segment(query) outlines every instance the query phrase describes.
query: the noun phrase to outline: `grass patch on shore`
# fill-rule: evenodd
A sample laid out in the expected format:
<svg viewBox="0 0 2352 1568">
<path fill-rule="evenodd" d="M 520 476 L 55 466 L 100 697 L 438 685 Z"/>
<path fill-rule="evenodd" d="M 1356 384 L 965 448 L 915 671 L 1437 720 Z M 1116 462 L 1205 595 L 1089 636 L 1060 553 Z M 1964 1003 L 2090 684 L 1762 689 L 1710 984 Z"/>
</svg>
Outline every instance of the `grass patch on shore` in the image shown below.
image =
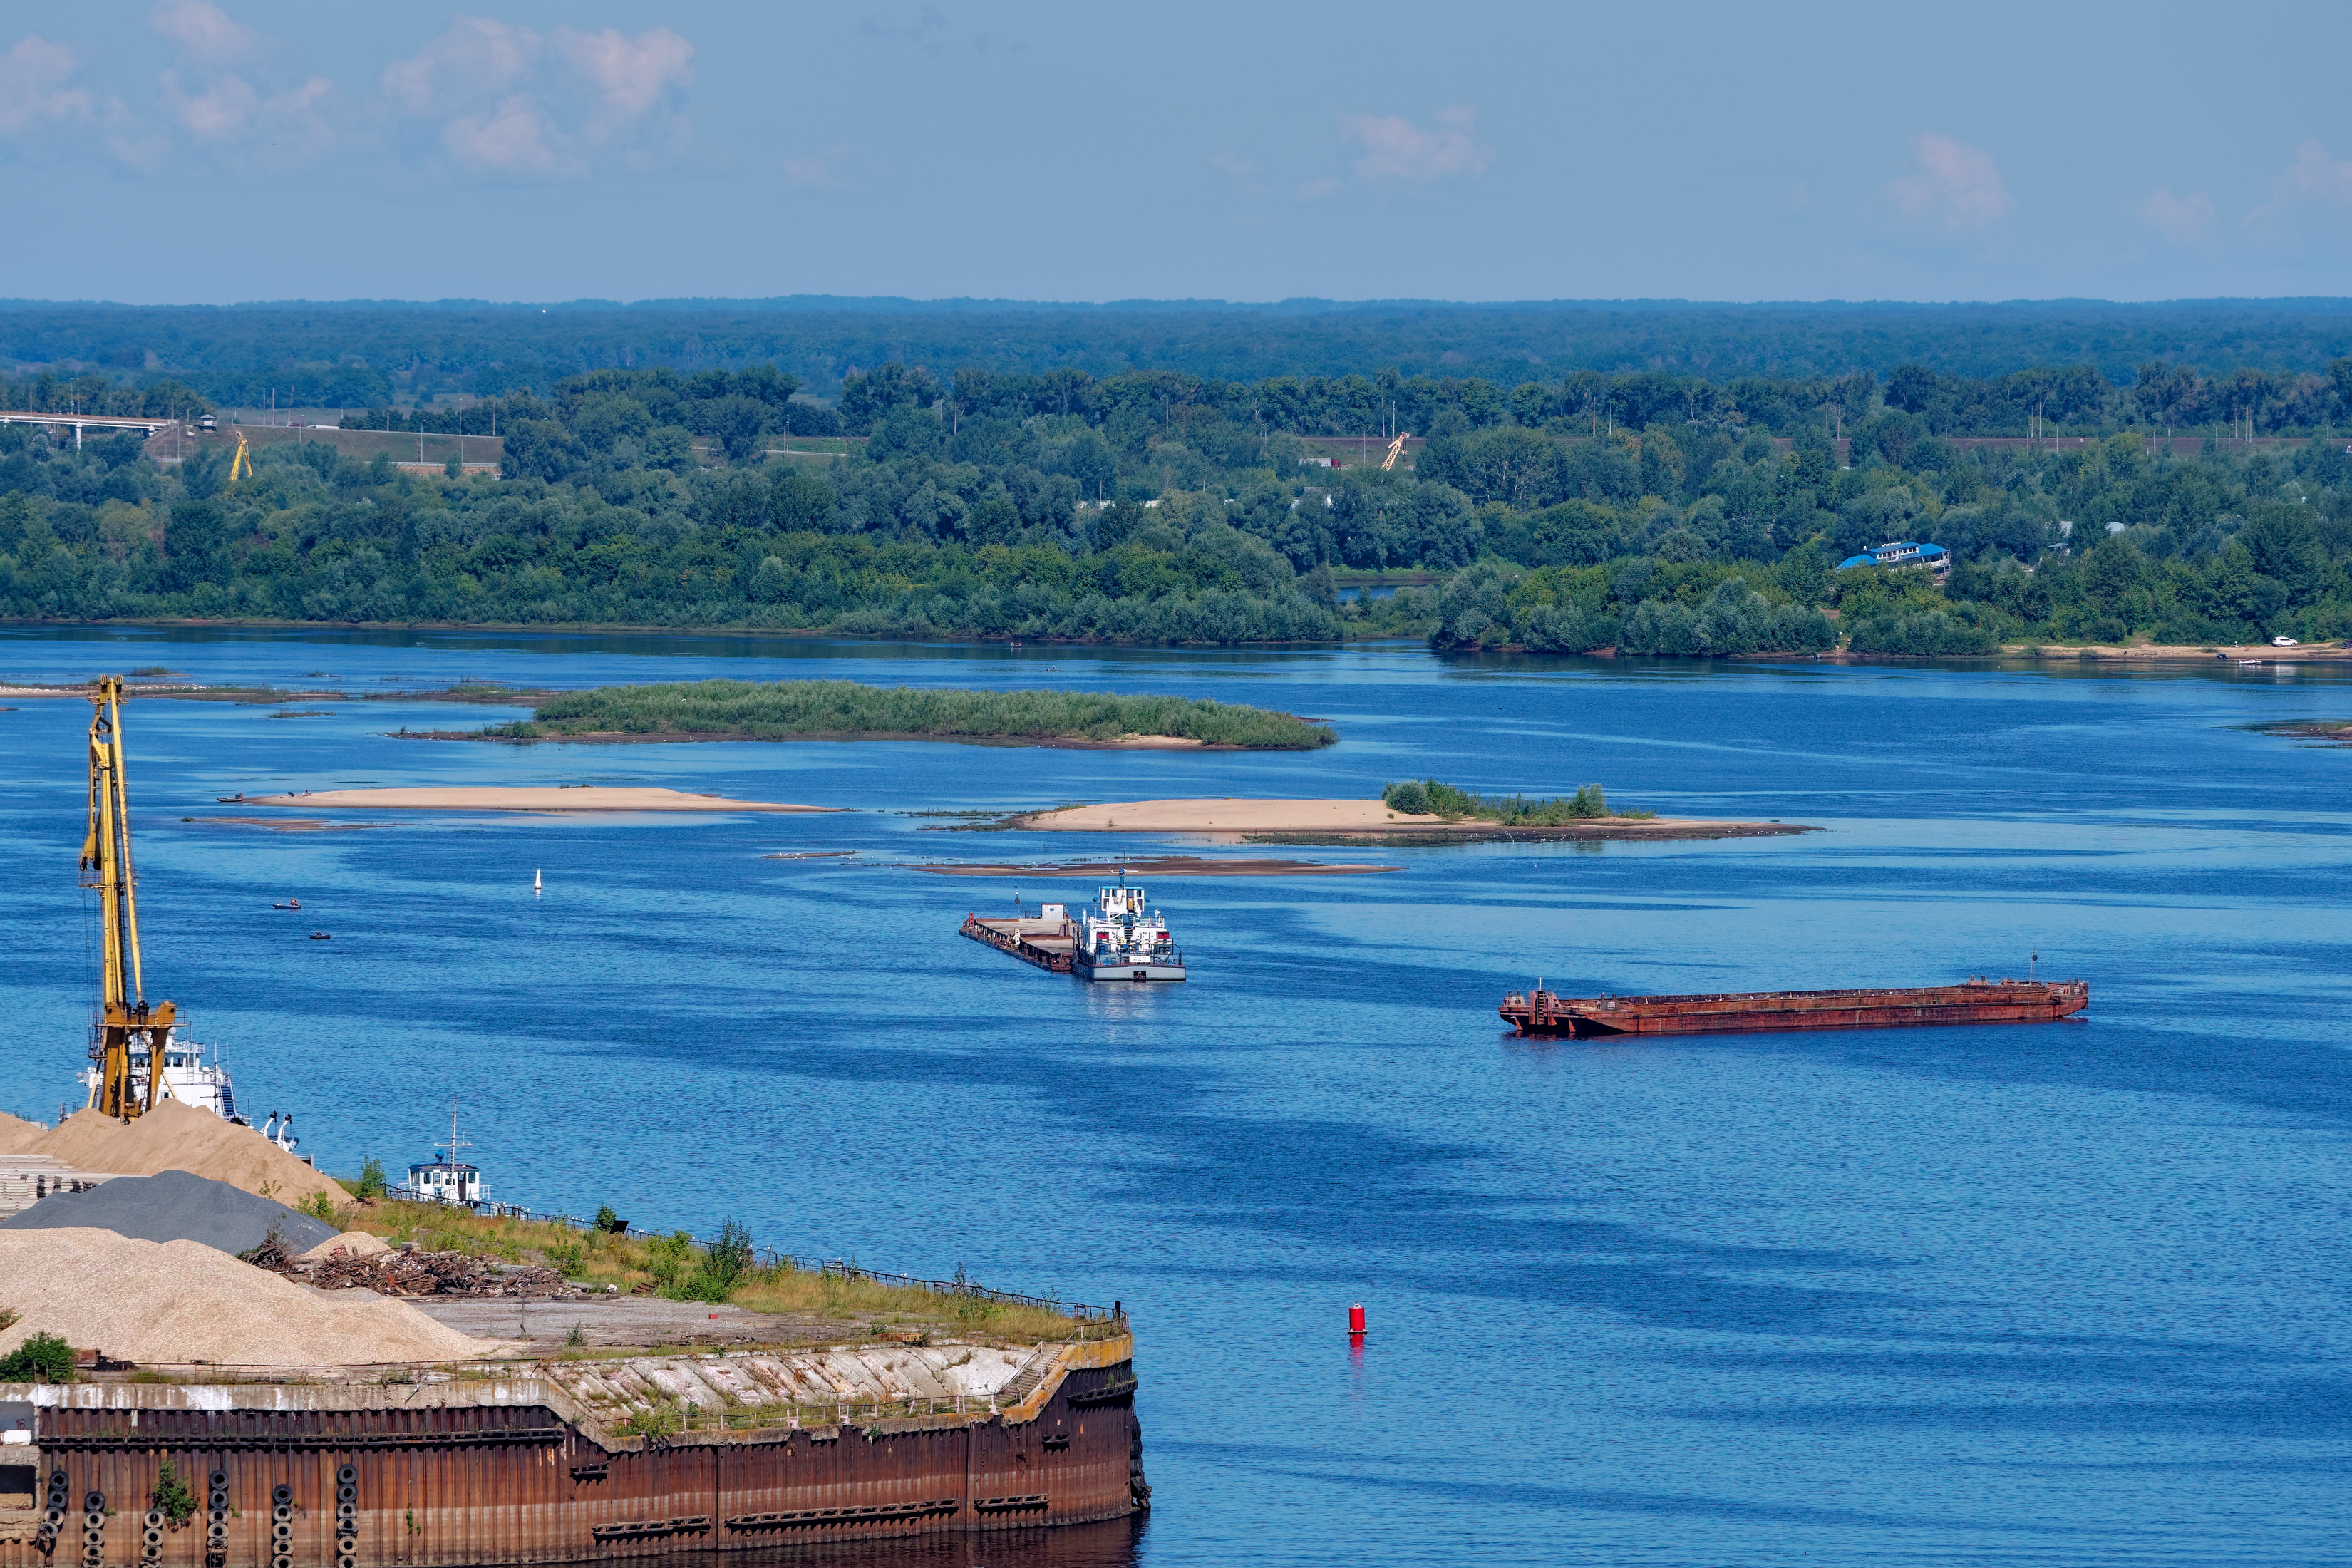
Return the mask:
<svg viewBox="0 0 2352 1568">
<path fill-rule="evenodd" d="M 1402 814 L 1438 816 L 1445 819 L 1491 822 L 1503 826 L 1552 826 L 1598 819 L 1652 820 L 1657 816 L 1653 810 L 1614 810 L 1607 803 L 1601 784 L 1580 785 L 1571 796 L 1535 798 L 1517 794 L 1507 797 L 1479 795 L 1433 779 L 1391 783 L 1384 787 L 1381 799 L 1392 809 Z"/>
<path fill-rule="evenodd" d="M 415 1240 L 424 1251 L 446 1250 L 555 1268 L 570 1280 L 635 1293 L 645 1287 L 662 1298 L 730 1302 L 747 1310 L 825 1320 L 858 1327 L 842 1339 L 866 1338 L 875 1327 L 916 1331 L 929 1339 L 1024 1343 L 1100 1338 L 1116 1331 L 1108 1322 L 1083 1322 L 1051 1309 L 783 1266 L 761 1267 L 740 1227 L 724 1226 L 715 1246 L 699 1246 L 681 1232 L 667 1236 L 600 1231 L 584 1221 L 581 1226 L 476 1215 L 461 1207 L 387 1200 L 345 1206 L 330 1222 L 382 1237 L 395 1245 Z"/>
<path fill-rule="evenodd" d="M 1290 714 L 1203 700 L 1062 691 L 887 689 L 844 680 L 756 682 L 715 680 L 609 687 L 552 696 L 539 704 L 534 719 L 489 728 L 483 733 L 501 739 L 531 740 L 595 733 L 709 735 L 778 741 L 804 736 L 890 736 L 1112 742 L 1129 736 L 1156 735 L 1244 749 L 1312 749 L 1335 743 L 1336 731 Z"/>
</svg>

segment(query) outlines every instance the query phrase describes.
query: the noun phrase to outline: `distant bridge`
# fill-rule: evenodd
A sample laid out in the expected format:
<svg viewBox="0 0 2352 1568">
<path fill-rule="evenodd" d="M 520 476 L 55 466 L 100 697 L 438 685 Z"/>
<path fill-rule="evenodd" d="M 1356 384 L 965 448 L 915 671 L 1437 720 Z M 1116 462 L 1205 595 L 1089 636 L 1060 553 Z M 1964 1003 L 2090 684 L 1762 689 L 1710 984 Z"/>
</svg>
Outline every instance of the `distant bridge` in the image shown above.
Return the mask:
<svg viewBox="0 0 2352 1568">
<path fill-rule="evenodd" d="M 173 416 L 115 416 L 58 412 L 0 411 L 0 424 L 37 424 L 57 426 L 71 426 L 74 431 L 76 449 L 80 450 L 84 426 L 104 431 L 137 430 L 148 437 L 180 422 Z"/>
</svg>

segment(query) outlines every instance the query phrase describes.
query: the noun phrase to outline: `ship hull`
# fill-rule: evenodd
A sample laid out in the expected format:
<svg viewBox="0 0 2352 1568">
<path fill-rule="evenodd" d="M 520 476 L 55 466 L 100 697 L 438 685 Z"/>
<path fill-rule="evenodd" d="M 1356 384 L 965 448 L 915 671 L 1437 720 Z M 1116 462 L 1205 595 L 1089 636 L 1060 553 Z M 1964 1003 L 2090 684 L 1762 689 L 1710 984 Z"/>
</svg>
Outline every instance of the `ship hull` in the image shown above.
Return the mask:
<svg viewBox="0 0 2352 1568">
<path fill-rule="evenodd" d="M 2080 1012 L 2088 1005 L 2088 985 L 2081 981 L 2050 984 L 2000 982 L 1946 986 L 1870 990 L 1585 998 L 1564 998 L 1542 992 L 1507 996 L 1498 1014 L 1520 1034 L 1579 1037 L 1689 1035 L 2049 1022 Z"/>
<path fill-rule="evenodd" d="M 1076 956 L 1074 972 L 1082 980 L 1102 982 L 1181 982 L 1187 979 L 1187 969 L 1182 963 L 1162 961 L 1118 959 L 1089 955 L 1082 951 Z"/>
</svg>

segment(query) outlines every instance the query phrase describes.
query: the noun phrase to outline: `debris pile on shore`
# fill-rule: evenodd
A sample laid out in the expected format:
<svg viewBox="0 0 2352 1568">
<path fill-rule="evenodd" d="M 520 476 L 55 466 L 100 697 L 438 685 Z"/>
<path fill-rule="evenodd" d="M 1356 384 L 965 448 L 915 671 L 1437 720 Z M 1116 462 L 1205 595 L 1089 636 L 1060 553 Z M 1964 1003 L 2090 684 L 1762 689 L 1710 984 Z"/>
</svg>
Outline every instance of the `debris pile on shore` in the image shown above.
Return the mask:
<svg viewBox="0 0 2352 1568">
<path fill-rule="evenodd" d="M 215 1248 L 193 1241 L 148 1242 L 98 1229 L 0 1230 L 0 1304 L 18 1316 L 0 1335 L 0 1353 L 13 1349 L 35 1333 L 47 1332 L 111 1358 L 144 1364 L 208 1363 L 223 1367 L 325 1367 L 481 1359 L 505 1347 L 445 1327 L 400 1301 L 332 1300 L 255 1268 Z"/>
<path fill-rule="evenodd" d="M 44 1136 L 47 1129 L 0 1111 L 0 1154 L 13 1154 L 27 1152 L 33 1142 Z"/>
<path fill-rule="evenodd" d="M 81 1193 L 56 1193 L 0 1223 L 0 1229 L 28 1230 L 68 1228 L 100 1229 L 151 1242 L 194 1241 L 230 1254 L 242 1254 L 273 1241 L 285 1249 L 307 1248 L 336 1237 L 335 1226 L 271 1199 L 184 1171 L 175 1170 L 147 1177 L 121 1176 Z"/>
<path fill-rule="evenodd" d="M 265 1247 L 248 1258 L 254 1265 L 322 1290 L 364 1288 L 388 1297 L 442 1296 L 540 1299 L 579 1293 L 556 1269 L 539 1266 L 509 1265 L 457 1251 L 421 1252 L 386 1250 L 362 1254 L 325 1244 L 298 1257 L 279 1247 Z"/>
<path fill-rule="evenodd" d="M 171 1170 L 187 1172 L 298 1206 L 322 1194 L 338 1208 L 352 1201 L 341 1185 L 252 1130 L 182 1102 L 167 1100 L 127 1124 L 90 1109 L 77 1113 L 6 1152 L 48 1156 L 78 1171 L 151 1177 Z"/>
</svg>

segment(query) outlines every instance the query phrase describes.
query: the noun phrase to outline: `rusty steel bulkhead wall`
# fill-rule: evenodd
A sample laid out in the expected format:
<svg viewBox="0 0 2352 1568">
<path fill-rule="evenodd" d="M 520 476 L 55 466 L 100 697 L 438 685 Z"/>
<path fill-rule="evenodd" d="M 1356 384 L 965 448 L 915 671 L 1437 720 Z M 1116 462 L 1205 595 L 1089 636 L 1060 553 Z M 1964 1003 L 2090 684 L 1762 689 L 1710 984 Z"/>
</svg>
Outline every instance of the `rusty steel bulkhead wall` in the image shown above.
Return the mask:
<svg viewBox="0 0 2352 1568">
<path fill-rule="evenodd" d="M 478 1568 L 489 1564 L 638 1559 L 823 1542 L 1089 1522 L 1122 1517 L 1144 1503 L 1131 1360 L 1070 1367 L 1029 1419 L 940 1417 L 792 1431 L 754 1438 L 677 1438 L 610 1450 L 547 1405 L 450 1405 L 414 1408 L 43 1408 L 38 1443 L 40 1488 L 62 1470 L 71 1507 L 48 1555 L 19 1531 L 0 1530 L 0 1568 Z M 150 1545 L 144 1515 L 167 1458 L 196 1494 L 196 1513 Z M 95 1557 L 85 1547 L 83 1502 L 96 1491 L 107 1509 Z M 210 1509 L 214 1476 L 224 1478 L 227 1516 L 215 1536 Z M 201 1396 L 227 1391 L 152 1384 L 142 1394 Z"/>
</svg>

